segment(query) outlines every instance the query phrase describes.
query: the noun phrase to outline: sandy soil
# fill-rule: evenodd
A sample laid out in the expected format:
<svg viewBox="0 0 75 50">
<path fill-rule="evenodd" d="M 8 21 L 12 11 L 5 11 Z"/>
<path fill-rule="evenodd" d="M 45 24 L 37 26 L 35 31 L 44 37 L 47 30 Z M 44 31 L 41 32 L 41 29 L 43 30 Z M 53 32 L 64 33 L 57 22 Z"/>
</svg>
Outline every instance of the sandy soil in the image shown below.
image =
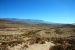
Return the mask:
<svg viewBox="0 0 75 50">
<path fill-rule="evenodd" d="M 50 50 L 48 49 L 52 46 L 54 46 L 54 44 L 50 42 L 46 42 L 46 44 L 37 44 L 29 45 L 28 48 L 24 48 L 22 47 L 26 44 L 22 43 L 24 44 L 18 44 L 17 46 L 11 47 L 9 45 L 8 49 L 11 50 Z"/>
<path fill-rule="evenodd" d="M 45 43 L 47 44 L 35 44 L 28 46 L 30 47 L 25 50 L 50 50 L 48 49 L 52 46 L 54 46 L 54 44 L 50 42 Z"/>
</svg>

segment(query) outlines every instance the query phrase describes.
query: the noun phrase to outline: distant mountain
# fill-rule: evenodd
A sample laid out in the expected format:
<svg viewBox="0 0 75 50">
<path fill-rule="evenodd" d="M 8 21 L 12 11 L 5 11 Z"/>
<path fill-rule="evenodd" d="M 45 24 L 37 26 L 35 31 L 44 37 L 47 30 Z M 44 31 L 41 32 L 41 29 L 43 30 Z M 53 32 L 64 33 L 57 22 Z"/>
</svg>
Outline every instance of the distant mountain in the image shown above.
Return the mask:
<svg viewBox="0 0 75 50">
<path fill-rule="evenodd" d="M 22 19 L 10 18 L 1 18 L 0 20 L 0 24 L 1 22 L 4 23 L 2 22 L 7 23 L 12 23 L 24 25 L 30 26 L 31 25 L 45 26 L 51 26 L 64 27 L 75 27 L 75 25 L 73 24 L 66 24 L 56 23 L 48 22 L 41 20 L 28 19 Z"/>
<path fill-rule="evenodd" d="M 24 23 L 33 24 L 37 24 L 44 23 L 48 23 L 48 22 L 41 20 L 29 19 L 22 19 L 10 18 L 1 18 L 0 20 L 6 20 L 11 21 Z"/>
</svg>

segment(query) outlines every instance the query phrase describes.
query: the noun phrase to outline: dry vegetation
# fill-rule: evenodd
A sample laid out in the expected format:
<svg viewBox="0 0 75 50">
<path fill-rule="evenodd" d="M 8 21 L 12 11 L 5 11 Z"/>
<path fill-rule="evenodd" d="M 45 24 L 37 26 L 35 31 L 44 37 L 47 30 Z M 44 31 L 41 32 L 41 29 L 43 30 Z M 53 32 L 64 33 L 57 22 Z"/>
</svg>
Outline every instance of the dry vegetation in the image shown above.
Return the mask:
<svg viewBox="0 0 75 50">
<path fill-rule="evenodd" d="M 65 26 L 61 25 L 60 26 L 58 25 L 54 26 L 52 25 L 48 25 L 44 24 L 46 25 L 42 25 L 38 24 L 40 25 L 35 24 L 31 25 L 33 24 L 29 25 L 25 23 L 26 24 L 23 23 L 7 21 L 2 21 L 1 19 L 0 24 L 0 50 L 34 50 L 34 49 L 30 49 L 33 48 L 36 50 L 38 50 L 36 49 L 37 47 L 38 49 L 39 50 L 45 50 L 45 48 L 47 47 L 47 49 L 46 50 L 70 50 L 75 50 L 75 26 L 73 25 L 74 26 L 68 25 L 70 26 L 66 25 L 63 25 Z"/>
</svg>

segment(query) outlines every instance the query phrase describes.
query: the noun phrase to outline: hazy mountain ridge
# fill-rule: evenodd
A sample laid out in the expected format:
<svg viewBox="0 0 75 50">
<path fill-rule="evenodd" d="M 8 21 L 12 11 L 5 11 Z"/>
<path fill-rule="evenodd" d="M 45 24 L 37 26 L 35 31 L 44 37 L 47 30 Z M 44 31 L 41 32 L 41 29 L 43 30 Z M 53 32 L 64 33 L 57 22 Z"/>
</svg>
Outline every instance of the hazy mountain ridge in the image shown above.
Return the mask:
<svg viewBox="0 0 75 50">
<path fill-rule="evenodd" d="M 18 22 L 24 23 L 35 24 L 44 23 L 48 23 L 42 20 L 41 20 L 29 19 L 22 19 L 10 18 L 3 18 L 0 20 L 6 20 Z"/>
<path fill-rule="evenodd" d="M 66 26 L 70 25 L 69 26 L 73 25 L 74 27 L 74 24 L 70 24 L 58 23 L 49 22 L 41 20 L 29 19 L 22 19 L 10 18 L 1 18 L 0 21 L 3 20 L 4 22 L 8 22 L 12 23 L 10 22 L 17 23 L 24 23 L 29 24 L 33 24 L 46 25 L 57 25 L 61 26 L 60 25 L 64 26 L 68 25 Z"/>
</svg>

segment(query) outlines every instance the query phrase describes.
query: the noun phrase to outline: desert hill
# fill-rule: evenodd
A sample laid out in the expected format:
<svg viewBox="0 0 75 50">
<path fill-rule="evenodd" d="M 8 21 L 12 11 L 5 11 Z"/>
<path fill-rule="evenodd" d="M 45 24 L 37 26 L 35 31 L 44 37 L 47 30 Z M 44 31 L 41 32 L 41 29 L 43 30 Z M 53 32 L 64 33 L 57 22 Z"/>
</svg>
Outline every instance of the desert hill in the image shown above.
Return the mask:
<svg viewBox="0 0 75 50">
<path fill-rule="evenodd" d="M 35 44 L 42 44 L 46 42 L 44 41 L 48 41 L 48 42 L 52 41 L 57 42 L 55 41 L 60 40 L 61 42 L 61 39 L 69 40 L 73 40 L 71 39 L 75 40 L 75 25 L 71 24 L 66 24 L 52 23 L 48 23 L 44 21 L 40 20 L 35 20 L 27 19 L 29 20 L 25 19 L 26 20 L 22 19 L 24 20 L 20 19 L 22 20 L 18 19 L 0 19 L 0 41 L 1 45 L 0 43 L 1 46 L 6 46 L 4 45 L 8 46 L 6 45 L 13 46 L 23 43 L 30 44 L 30 45 Z"/>
</svg>

